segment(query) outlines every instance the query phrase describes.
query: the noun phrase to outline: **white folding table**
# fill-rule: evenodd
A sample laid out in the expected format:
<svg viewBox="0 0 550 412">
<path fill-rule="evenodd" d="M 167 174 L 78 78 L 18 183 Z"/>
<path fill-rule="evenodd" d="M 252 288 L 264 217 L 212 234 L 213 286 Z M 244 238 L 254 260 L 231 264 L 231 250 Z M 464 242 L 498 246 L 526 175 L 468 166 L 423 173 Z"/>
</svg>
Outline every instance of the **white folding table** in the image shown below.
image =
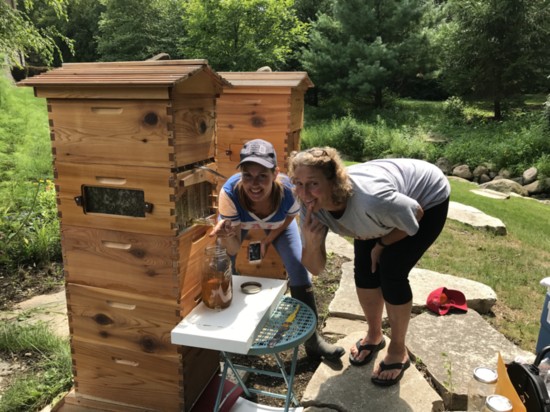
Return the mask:
<svg viewBox="0 0 550 412">
<path fill-rule="evenodd" d="M 315 332 L 316 318 L 314 313 L 308 306 L 297 300 L 287 296 L 283 296 L 286 289 L 286 280 L 241 276 L 233 276 L 233 300 L 228 308 L 218 311 L 209 309 L 202 302 L 171 331 L 172 343 L 221 351 L 224 362 L 220 387 L 218 392 L 214 411 L 218 411 L 222 403 L 223 384 L 229 368 L 233 371 L 238 382 L 247 396 L 255 393 L 285 399 L 285 411 L 288 411 L 292 401 L 298 405 L 292 389 L 296 366 L 299 345 L 304 342 Z M 283 395 L 246 387 L 237 370 L 283 378 L 288 386 L 287 394 Z M 281 372 L 274 372 L 233 364 L 232 354 L 252 355 L 273 354 Z M 246 294 L 241 289 L 241 285 L 246 282 L 257 282 L 261 284 L 261 290 L 254 294 Z M 288 373 L 278 353 L 293 349 L 290 371 Z M 284 326 L 290 315 L 295 314 L 294 318 Z M 277 335 L 276 342 L 271 340 Z"/>
</svg>

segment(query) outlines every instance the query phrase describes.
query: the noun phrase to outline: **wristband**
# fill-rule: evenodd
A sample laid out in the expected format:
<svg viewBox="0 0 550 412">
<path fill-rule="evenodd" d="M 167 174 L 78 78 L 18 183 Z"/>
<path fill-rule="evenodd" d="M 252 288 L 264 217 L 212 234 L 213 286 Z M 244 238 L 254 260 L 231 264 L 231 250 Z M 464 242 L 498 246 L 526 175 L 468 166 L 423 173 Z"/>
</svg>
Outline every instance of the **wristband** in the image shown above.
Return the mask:
<svg viewBox="0 0 550 412">
<path fill-rule="evenodd" d="M 382 241 L 382 238 L 378 238 L 377 242 L 376 243 L 382 247 L 384 248 L 386 247 L 391 245 L 384 244 Z"/>
</svg>

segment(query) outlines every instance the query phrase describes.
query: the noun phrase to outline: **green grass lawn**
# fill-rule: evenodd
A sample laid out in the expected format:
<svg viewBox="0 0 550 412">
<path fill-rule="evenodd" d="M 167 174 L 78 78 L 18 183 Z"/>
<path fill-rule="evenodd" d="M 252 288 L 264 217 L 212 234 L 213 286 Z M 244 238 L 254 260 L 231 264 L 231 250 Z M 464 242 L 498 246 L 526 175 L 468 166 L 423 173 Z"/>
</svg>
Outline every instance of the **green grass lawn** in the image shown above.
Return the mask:
<svg viewBox="0 0 550 412">
<path fill-rule="evenodd" d="M 550 206 L 529 198 L 512 197 L 506 200 L 499 200 L 476 195 L 470 191 L 478 185 L 463 181 L 451 180 L 452 191 L 451 200 L 474 207 L 489 215 L 500 219 L 507 227 L 507 236 L 497 236 L 485 231 L 471 228 L 456 221 L 448 220 L 443 233 L 418 264 L 419 267 L 469 279 L 483 283 L 494 289 L 498 299 L 494 316 L 488 316 L 487 320 L 509 339 L 523 349 L 534 352 L 540 326 L 540 316 L 546 292 L 545 288 L 539 284 L 542 279 L 550 275 Z"/>
</svg>

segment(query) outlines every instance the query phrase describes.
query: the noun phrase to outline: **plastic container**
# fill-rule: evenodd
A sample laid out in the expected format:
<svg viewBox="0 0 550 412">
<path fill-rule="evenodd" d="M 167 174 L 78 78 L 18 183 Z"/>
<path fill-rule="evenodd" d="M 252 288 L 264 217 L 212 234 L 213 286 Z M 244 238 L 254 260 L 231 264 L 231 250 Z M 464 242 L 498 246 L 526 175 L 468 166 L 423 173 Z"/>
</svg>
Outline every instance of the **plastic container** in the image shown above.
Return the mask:
<svg viewBox="0 0 550 412">
<path fill-rule="evenodd" d="M 481 411 L 484 412 L 509 412 L 513 411 L 513 406 L 510 400 L 504 396 L 500 395 L 489 395 L 486 399 L 484 407 Z"/>
<path fill-rule="evenodd" d="M 487 397 L 494 394 L 495 389 L 498 376 L 495 370 L 485 367 L 478 367 L 474 369 L 473 375 L 468 385 L 468 391 L 467 410 L 468 412 L 481 411 L 485 405 Z"/>
<path fill-rule="evenodd" d="M 219 310 L 229 307 L 232 301 L 233 293 L 232 277 L 230 259 L 226 252 L 225 248 L 218 245 L 206 247 L 202 272 L 201 286 L 202 288 L 201 295 L 203 303 L 208 307 L 212 309 Z"/>
<path fill-rule="evenodd" d="M 538 366 L 539 372 L 539 376 L 544 380 L 546 387 L 546 388 L 550 396 L 550 359 L 548 358 L 543 358 Z"/>
<path fill-rule="evenodd" d="M 539 283 L 547 289 L 545 300 L 542 310 L 540 321 L 541 325 L 540 328 L 539 335 L 536 347 L 536 353 L 540 353 L 542 349 L 550 344 L 550 280 L 550 276 L 541 280 Z"/>
</svg>

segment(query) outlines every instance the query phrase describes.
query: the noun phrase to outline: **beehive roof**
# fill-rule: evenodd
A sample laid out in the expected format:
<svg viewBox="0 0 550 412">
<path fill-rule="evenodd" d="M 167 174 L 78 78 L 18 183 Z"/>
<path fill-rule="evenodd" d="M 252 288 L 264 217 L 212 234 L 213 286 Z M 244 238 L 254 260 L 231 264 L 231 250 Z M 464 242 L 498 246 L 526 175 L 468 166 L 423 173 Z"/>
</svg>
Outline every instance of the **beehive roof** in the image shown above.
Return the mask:
<svg viewBox="0 0 550 412">
<path fill-rule="evenodd" d="M 173 86 L 178 83 L 186 80 L 195 74 L 203 71 L 209 74 L 218 86 L 229 86 L 229 83 L 210 68 L 206 60 L 159 60 L 154 61 L 107 62 L 89 63 L 65 63 L 60 67 L 30 78 L 25 79 L 18 83 L 19 85 L 32 86 L 58 86 L 62 85 L 81 86 L 111 86 L 118 85 L 161 86 Z"/>
<path fill-rule="evenodd" d="M 314 86 L 308 76 L 307 72 L 300 72 L 219 72 L 217 73 L 230 82 L 234 86 L 280 87 L 301 88 L 306 89 Z"/>
</svg>

